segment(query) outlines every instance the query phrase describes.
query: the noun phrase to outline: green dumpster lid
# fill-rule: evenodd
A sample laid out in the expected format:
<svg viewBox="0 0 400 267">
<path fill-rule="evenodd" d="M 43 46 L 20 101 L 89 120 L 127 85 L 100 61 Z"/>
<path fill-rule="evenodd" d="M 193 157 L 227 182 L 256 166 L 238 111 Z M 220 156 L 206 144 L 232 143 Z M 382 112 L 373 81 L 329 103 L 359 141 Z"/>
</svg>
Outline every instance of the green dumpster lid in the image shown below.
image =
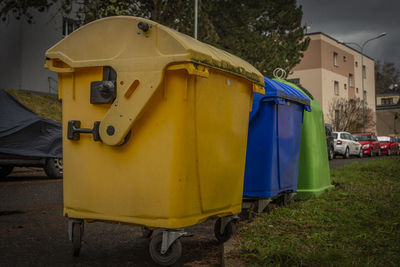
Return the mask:
<svg viewBox="0 0 400 267">
<path fill-rule="evenodd" d="M 264 83 L 263 75 L 249 63 L 233 55 L 164 26 L 152 21 L 141 18 L 126 16 L 117 16 L 97 20 L 80 28 L 46 51 L 46 57 L 50 59 L 59 59 L 70 67 L 75 68 L 95 66 L 112 66 L 123 71 L 128 70 L 153 71 L 176 62 L 192 62 L 222 70 L 247 79 L 263 87 Z M 140 22 L 149 25 L 149 30 L 145 32 L 137 26 Z"/>
</svg>

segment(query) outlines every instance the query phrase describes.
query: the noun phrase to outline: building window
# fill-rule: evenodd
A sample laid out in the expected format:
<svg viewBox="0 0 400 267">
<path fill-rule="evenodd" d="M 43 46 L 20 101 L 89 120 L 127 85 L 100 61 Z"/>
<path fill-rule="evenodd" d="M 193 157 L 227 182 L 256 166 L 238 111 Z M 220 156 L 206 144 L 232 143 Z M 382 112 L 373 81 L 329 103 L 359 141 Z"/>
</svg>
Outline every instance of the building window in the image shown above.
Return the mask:
<svg viewBox="0 0 400 267">
<path fill-rule="evenodd" d="M 334 66 L 337 66 L 337 57 L 338 55 L 335 51 L 333 54 L 333 62 Z"/>
<path fill-rule="evenodd" d="M 339 95 L 339 82 L 338 81 L 334 81 L 334 93 L 335 95 Z"/>
<path fill-rule="evenodd" d="M 381 102 L 383 106 L 384 105 L 392 105 L 393 103 L 393 98 L 382 98 Z"/>
<path fill-rule="evenodd" d="M 343 62 L 346 62 L 346 56 L 343 56 Z"/>
<path fill-rule="evenodd" d="M 339 119 L 339 110 L 335 110 L 335 121 L 338 121 Z"/>
<path fill-rule="evenodd" d="M 349 82 L 349 87 L 353 87 L 353 75 L 351 74 L 349 74 L 349 79 L 348 84 Z"/>
<path fill-rule="evenodd" d="M 288 79 L 287 81 L 297 85 L 300 85 L 300 79 L 298 78 L 294 78 L 292 79 Z"/>
<path fill-rule="evenodd" d="M 363 65 L 362 70 L 363 77 L 365 80 L 366 76 L 366 67 L 367 66 Z"/>
<path fill-rule="evenodd" d="M 344 88 L 346 91 L 347 87 L 347 84 L 344 84 Z"/>
<path fill-rule="evenodd" d="M 72 32 L 78 28 L 78 24 L 77 21 L 67 18 L 63 18 L 63 27 L 62 32 L 63 36 L 67 36 L 72 33 Z"/>
<path fill-rule="evenodd" d="M 358 63 L 359 62 L 355 61 L 355 67 L 358 67 Z"/>
<path fill-rule="evenodd" d="M 359 89 L 357 87 L 356 89 L 356 93 L 358 94 L 359 93 Z"/>
</svg>

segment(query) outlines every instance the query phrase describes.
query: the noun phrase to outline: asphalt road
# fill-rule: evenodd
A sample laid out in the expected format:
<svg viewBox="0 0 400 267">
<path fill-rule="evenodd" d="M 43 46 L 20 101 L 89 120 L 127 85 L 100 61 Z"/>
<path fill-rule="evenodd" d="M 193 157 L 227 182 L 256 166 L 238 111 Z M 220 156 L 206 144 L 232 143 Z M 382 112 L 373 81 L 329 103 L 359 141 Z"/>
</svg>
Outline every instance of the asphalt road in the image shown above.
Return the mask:
<svg viewBox="0 0 400 267">
<path fill-rule="evenodd" d="M 389 157 L 385 155 L 382 155 L 378 157 L 373 157 L 365 156 L 361 158 L 355 157 L 351 157 L 348 159 L 341 158 L 340 156 L 337 156 L 337 158 L 330 161 L 329 162 L 330 168 L 336 168 L 344 165 L 349 164 L 353 162 L 364 162 L 372 160 L 383 160 L 387 158 L 396 157 L 400 157 L 398 156 L 391 156 Z"/>
<path fill-rule="evenodd" d="M 84 240 L 80 257 L 72 257 L 72 246 L 67 234 L 67 219 L 62 216 L 62 180 L 48 180 L 42 171 L 20 172 L 12 175 L 0 183 L 0 266 L 155 266 L 148 253 L 148 244 L 149 240 L 141 236 L 140 228 L 136 227 L 118 224 L 94 223 L 85 224 Z M 222 255 L 222 248 L 217 242 L 213 233 L 214 219 L 187 229 L 188 237 L 182 237 L 183 256 L 176 266 L 219 266 Z"/>
<path fill-rule="evenodd" d="M 72 247 L 67 235 L 67 220 L 62 214 L 62 180 L 51 180 L 47 178 L 41 169 L 32 168 L 28 169 L 20 169 L 5 180 L 0 182 L 0 266 L 155 266 L 148 253 L 148 239 L 142 237 L 140 228 L 118 224 L 95 223 L 85 224 L 84 241 L 80 257 L 72 257 Z M 190 236 L 182 238 L 183 254 L 181 259 L 175 266 L 220 266 L 223 248 L 217 243 L 213 234 L 213 228 L 214 220 L 209 221 L 186 229 Z M 382 160 L 388 156 L 366 158 L 336 159 L 330 161 L 330 167 L 335 168 L 356 161 Z"/>
</svg>

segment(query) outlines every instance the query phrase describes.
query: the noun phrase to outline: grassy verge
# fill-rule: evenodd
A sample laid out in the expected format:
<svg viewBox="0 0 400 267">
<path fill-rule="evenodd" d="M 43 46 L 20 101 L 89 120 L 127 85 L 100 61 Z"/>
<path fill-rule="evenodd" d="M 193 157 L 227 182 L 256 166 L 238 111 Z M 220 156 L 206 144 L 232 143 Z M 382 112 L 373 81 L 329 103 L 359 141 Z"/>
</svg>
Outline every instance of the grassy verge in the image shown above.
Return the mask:
<svg viewBox="0 0 400 267">
<path fill-rule="evenodd" d="M 61 112 L 61 103 L 58 101 L 57 96 L 49 95 L 44 95 L 34 94 L 27 92 L 17 90 L 13 90 L 7 89 L 6 91 L 12 95 L 20 102 L 28 108 L 34 112 L 44 117 L 49 118 L 55 121 L 60 122 L 62 117 Z"/>
<path fill-rule="evenodd" d="M 325 193 L 320 198 L 292 203 L 290 207 L 279 208 L 258 218 L 253 222 L 242 229 L 241 236 L 241 254 L 244 260 L 250 265 L 278 265 L 291 266 L 297 265 L 318 266 L 397 266 L 400 262 L 400 157 L 394 157 L 359 163 L 354 163 L 331 171 L 332 179 L 336 185 L 335 189 Z"/>
</svg>

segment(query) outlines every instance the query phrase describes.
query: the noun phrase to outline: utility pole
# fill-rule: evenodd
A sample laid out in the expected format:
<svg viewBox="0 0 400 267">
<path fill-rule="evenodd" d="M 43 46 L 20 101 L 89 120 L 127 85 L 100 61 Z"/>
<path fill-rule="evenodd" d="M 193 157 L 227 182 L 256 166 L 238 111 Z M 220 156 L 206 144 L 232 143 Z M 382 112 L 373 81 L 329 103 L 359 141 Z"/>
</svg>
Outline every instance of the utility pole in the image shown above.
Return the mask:
<svg viewBox="0 0 400 267">
<path fill-rule="evenodd" d="M 195 0 L 194 15 L 194 38 L 197 39 L 198 39 L 198 0 Z"/>
<path fill-rule="evenodd" d="M 355 45 L 360 49 L 361 57 L 361 70 L 362 76 L 361 74 L 362 80 L 362 113 L 363 119 L 362 117 L 363 128 L 363 132 L 365 132 L 365 104 L 366 98 L 365 100 L 366 91 L 365 93 L 364 83 L 365 75 L 364 71 L 366 71 L 366 68 L 364 68 L 363 58 L 364 56 L 364 50 L 365 46 L 368 42 L 382 37 L 386 35 L 386 33 L 384 32 L 375 37 L 367 40 L 361 45 L 357 44 L 359 43 L 352 42 L 348 42 L 338 41 L 339 43 L 344 44 L 350 44 Z"/>
</svg>

